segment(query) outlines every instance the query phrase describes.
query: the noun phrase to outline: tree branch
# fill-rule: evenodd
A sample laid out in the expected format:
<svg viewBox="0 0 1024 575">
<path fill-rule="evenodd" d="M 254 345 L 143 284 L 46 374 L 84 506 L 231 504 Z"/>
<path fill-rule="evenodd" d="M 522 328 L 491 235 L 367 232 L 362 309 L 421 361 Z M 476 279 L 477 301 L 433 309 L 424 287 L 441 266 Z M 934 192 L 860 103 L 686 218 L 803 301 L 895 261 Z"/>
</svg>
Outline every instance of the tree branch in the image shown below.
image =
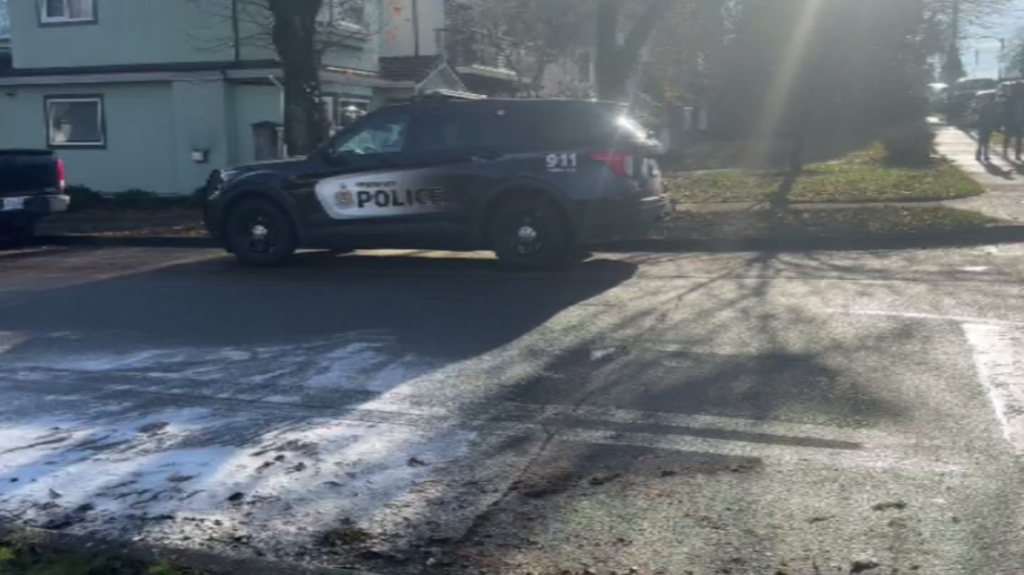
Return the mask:
<svg viewBox="0 0 1024 575">
<path fill-rule="evenodd" d="M 651 0 L 651 4 L 646 9 L 630 30 L 618 54 L 621 61 L 628 62 L 636 61 L 655 29 L 671 8 L 675 6 L 678 0 Z"/>
</svg>

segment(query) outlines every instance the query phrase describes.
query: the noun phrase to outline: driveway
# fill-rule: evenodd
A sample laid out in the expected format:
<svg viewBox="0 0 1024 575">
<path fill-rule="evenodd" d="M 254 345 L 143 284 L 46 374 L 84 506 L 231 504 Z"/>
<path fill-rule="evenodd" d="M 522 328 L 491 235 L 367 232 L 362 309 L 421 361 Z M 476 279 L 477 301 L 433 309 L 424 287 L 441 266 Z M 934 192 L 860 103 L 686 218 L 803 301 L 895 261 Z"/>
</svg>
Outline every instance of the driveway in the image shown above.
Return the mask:
<svg viewBox="0 0 1024 575">
<path fill-rule="evenodd" d="M 238 554 L 364 567 L 387 573 L 662 573 L 1020 573 L 1024 519 L 1019 453 L 1024 447 L 1024 245 L 964 249 L 782 254 L 602 254 L 569 273 L 505 273 L 490 259 L 396 252 L 338 257 L 306 253 L 287 270 L 246 270 L 214 251 L 159 249 L 76 249 L 0 254 L 0 513 L 23 524 Z"/>
</svg>

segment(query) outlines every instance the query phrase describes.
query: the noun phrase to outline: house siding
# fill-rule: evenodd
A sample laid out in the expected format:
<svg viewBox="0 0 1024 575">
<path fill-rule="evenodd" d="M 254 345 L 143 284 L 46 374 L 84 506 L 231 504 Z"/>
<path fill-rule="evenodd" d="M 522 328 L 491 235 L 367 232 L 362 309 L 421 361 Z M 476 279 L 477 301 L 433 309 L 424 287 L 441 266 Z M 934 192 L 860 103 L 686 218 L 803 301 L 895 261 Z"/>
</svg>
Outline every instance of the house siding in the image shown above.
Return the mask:
<svg viewBox="0 0 1024 575">
<path fill-rule="evenodd" d="M 170 147 L 167 154 L 175 165 L 177 187 L 174 193 L 190 193 L 205 182 L 212 169 L 225 167 L 230 164 L 231 149 L 227 83 L 223 81 L 196 82 L 192 81 L 179 81 L 171 83 L 171 97 L 174 121 L 173 136 L 168 143 Z M 207 162 L 196 162 L 192 156 L 194 150 L 207 153 Z"/>
<path fill-rule="evenodd" d="M 437 55 L 441 52 L 437 42 L 438 30 L 446 28 L 446 13 L 444 0 L 383 0 L 380 41 L 381 56 Z M 417 26 L 419 30 L 417 46 Z"/>
<path fill-rule="evenodd" d="M 172 149 L 175 130 L 171 86 L 164 84 L 104 84 L 67 87 L 28 87 L 5 91 L 0 98 L 0 148 L 46 148 L 48 144 L 44 108 L 44 97 L 68 94 L 96 94 L 103 95 L 107 146 L 101 149 L 61 149 L 57 152 L 65 162 L 69 185 L 86 185 L 98 191 L 115 192 L 136 188 L 169 194 L 178 193 L 180 189 L 172 156 L 167 152 Z"/>
<path fill-rule="evenodd" d="M 181 62 L 227 61 L 233 58 L 230 19 L 212 14 L 209 8 L 200 8 L 200 4 L 183 0 L 96 0 L 97 22 L 70 26 L 40 26 L 38 2 L 34 0 L 10 1 L 11 37 L 14 67 L 18 69 L 53 68 Z"/>
<path fill-rule="evenodd" d="M 255 141 L 253 133 L 253 125 L 262 122 L 270 122 L 281 123 L 282 103 L 280 90 L 274 86 L 248 85 L 235 85 L 229 87 L 231 104 L 230 112 L 231 136 L 233 143 L 229 165 L 241 165 L 255 162 Z"/>
</svg>

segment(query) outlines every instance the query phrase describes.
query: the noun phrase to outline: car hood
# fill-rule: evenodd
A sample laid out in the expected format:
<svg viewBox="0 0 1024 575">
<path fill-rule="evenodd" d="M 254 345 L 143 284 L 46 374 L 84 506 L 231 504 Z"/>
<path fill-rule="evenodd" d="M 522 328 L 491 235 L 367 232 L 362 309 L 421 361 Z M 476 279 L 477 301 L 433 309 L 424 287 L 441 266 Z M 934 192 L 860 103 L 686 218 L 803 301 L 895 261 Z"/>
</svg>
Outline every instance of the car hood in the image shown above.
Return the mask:
<svg viewBox="0 0 1024 575">
<path fill-rule="evenodd" d="M 288 169 L 303 164 L 307 161 L 307 157 L 301 156 L 292 158 L 264 161 L 234 167 L 223 171 L 233 173 L 239 175 L 268 170 L 279 171 Z"/>
</svg>

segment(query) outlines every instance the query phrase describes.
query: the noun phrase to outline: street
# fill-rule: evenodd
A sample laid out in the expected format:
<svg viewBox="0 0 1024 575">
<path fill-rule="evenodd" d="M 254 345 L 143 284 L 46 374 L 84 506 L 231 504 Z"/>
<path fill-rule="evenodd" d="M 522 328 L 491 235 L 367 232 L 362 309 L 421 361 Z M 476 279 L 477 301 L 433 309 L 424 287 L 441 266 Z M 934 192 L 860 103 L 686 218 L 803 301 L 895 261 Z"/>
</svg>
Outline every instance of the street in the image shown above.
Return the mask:
<svg viewBox="0 0 1024 575">
<path fill-rule="evenodd" d="M 1024 573 L 1024 483 L 1019 460 L 1024 441 L 1024 244 L 908 251 L 771 253 L 601 254 L 565 273 L 513 273 L 489 258 L 394 252 L 340 256 L 305 252 L 289 269 L 246 270 L 218 251 L 145 248 L 67 248 L 0 253 L 0 517 L 45 528 L 238 554 L 362 567 L 383 573 L 647 573 L 899 573 L 996 575 Z"/>
</svg>

